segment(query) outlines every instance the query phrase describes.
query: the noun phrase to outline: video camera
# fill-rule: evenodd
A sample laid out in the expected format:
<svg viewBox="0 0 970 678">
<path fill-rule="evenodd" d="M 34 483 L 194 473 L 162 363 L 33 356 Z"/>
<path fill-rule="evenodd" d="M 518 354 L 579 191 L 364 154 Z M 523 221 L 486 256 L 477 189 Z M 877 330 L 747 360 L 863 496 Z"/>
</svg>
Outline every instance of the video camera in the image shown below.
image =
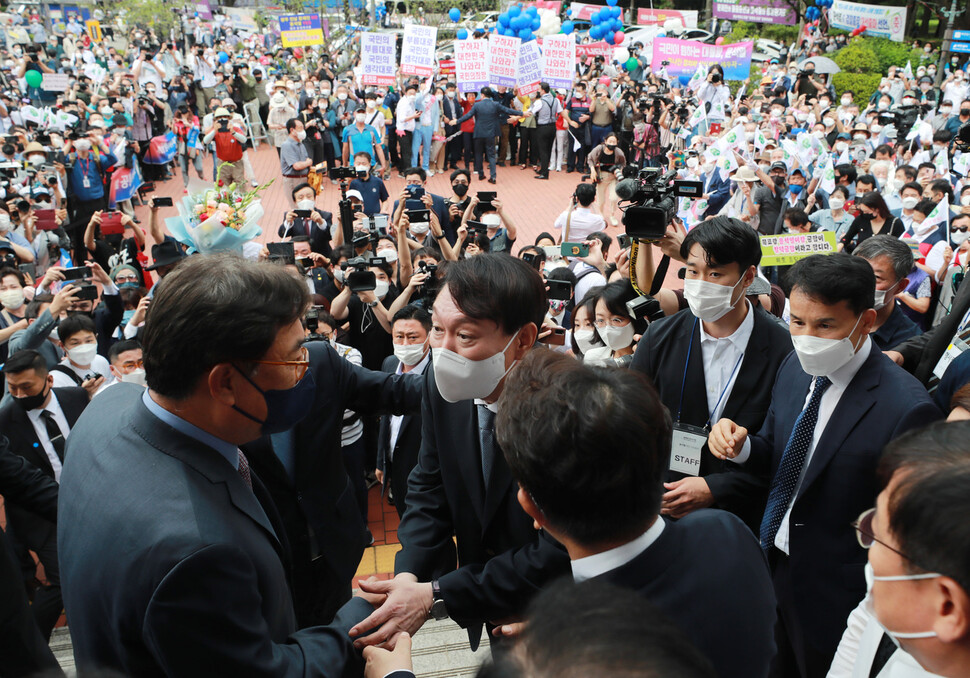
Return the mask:
<svg viewBox="0 0 970 678">
<path fill-rule="evenodd" d="M 970 152 L 970 122 L 969 122 L 962 125 L 958 130 L 954 138 L 954 149 L 965 153 Z"/>
<path fill-rule="evenodd" d="M 345 271 L 345 280 L 347 285 L 353 293 L 376 290 L 376 274 L 370 270 L 370 267 L 385 265 L 386 259 L 379 257 L 375 257 L 369 260 L 362 257 L 358 257 L 341 263 L 341 269 Z"/>
<path fill-rule="evenodd" d="M 677 212 L 677 197 L 699 198 L 703 193 L 703 185 L 702 181 L 678 180 L 671 183 L 677 172 L 673 170 L 661 175 L 660 168 L 644 168 L 633 176 L 631 171 L 636 169 L 628 166 L 624 171 L 624 178 L 616 184 L 616 193 L 621 200 L 633 203 L 625 209 L 623 219 L 626 234 L 636 239 L 659 240 L 664 236 L 667 227 Z"/>
<path fill-rule="evenodd" d="M 357 178 L 357 174 L 354 167 L 334 167 L 329 170 L 329 179 L 340 181 L 343 180 L 352 180 Z"/>
<path fill-rule="evenodd" d="M 878 115 L 878 124 L 885 126 L 892 124 L 897 132 L 897 139 L 905 139 L 911 130 L 920 114 L 923 107 L 918 105 L 911 105 L 909 106 L 899 106 L 895 111 L 889 112 L 880 112 Z"/>
<path fill-rule="evenodd" d="M 425 273 L 429 275 L 427 279 L 418 289 L 413 296 L 416 298 L 422 298 L 432 300 L 436 297 L 440 287 L 440 281 L 437 276 L 438 264 L 429 264 L 425 259 L 417 262 L 417 269 L 414 273 Z"/>
<path fill-rule="evenodd" d="M 304 318 L 306 327 L 310 333 L 304 340 L 303 343 L 308 343 L 314 341 L 328 341 L 328 338 L 318 333 L 319 323 L 319 308 L 314 306 L 309 308 L 305 314 Z"/>
</svg>

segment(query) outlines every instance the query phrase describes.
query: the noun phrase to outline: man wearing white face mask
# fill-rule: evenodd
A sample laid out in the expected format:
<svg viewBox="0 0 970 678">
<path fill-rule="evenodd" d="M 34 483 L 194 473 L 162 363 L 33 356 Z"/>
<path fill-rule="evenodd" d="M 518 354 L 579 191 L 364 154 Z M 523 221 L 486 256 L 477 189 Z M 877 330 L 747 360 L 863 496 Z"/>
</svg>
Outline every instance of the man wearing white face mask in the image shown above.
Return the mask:
<svg viewBox="0 0 970 678">
<path fill-rule="evenodd" d="M 146 378 L 143 363 L 143 353 L 141 345 L 137 340 L 130 339 L 116 342 L 109 350 L 108 357 L 111 375 L 116 379 L 107 386 L 111 386 L 121 383 L 133 383 L 143 387 L 147 386 Z"/>
<path fill-rule="evenodd" d="M 527 262 L 510 256 L 483 254 L 450 265 L 441 290 L 434 302 L 431 340 L 433 369 L 427 370 L 423 400 L 421 450 L 408 482 L 408 505 L 397 533 L 402 545 L 395 562 L 396 578 L 386 582 L 361 582 L 361 589 L 389 596 L 381 607 L 349 632 L 359 645 L 384 643 L 403 631 L 416 632 L 431 614 L 438 619 L 450 617 L 468 630 L 472 649 L 477 649 L 484 621 L 506 618 L 526 605 L 530 596 L 547 581 L 569 572 L 568 555 L 547 534 L 534 531 L 532 519 L 517 504 L 511 472 L 495 438 L 494 419 L 506 376 L 534 344 L 548 306 L 541 276 Z M 450 555 L 450 564 L 443 572 L 439 565 Z M 370 636 L 361 635 L 378 626 Z M 459 555 L 455 570 L 455 546 Z"/>
<path fill-rule="evenodd" d="M 882 489 L 874 507 L 861 515 L 855 524 L 860 545 L 869 551 L 866 566 L 867 595 L 851 615 L 827 678 L 928 678 L 965 675 L 970 653 L 965 623 L 952 624 L 953 618 L 966 616 L 966 544 L 948 538 L 945 547 L 933 537 L 955 516 L 967 510 L 965 492 L 952 493 L 952 489 L 966 483 L 970 462 L 965 443 L 970 427 L 965 423 L 939 423 L 889 444 L 876 471 Z"/>
<path fill-rule="evenodd" d="M 283 223 L 278 227 L 278 236 L 282 238 L 290 238 L 298 236 L 306 236 L 309 240 L 312 250 L 329 258 L 332 251 L 330 226 L 333 221 L 333 214 L 315 207 L 316 191 L 310 184 L 303 182 L 294 186 L 292 193 L 294 209 L 286 213 Z"/>
<path fill-rule="evenodd" d="M 95 322 L 90 318 L 82 315 L 70 315 L 60 321 L 57 330 L 58 338 L 66 354 L 59 364 L 50 369 L 55 387 L 82 386 L 92 397 L 115 380 L 107 359 L 97 353 L 98 347 Z"/>
<path fill-rule="evenodd" d="M 882 350 L 887 351 L 895 348 L 899 344 L 921 333 L 919 327 L 897 307 L 896 296 L 907 288 L 909 281 L 908 276 L 914 265 L 912 250 L 905 242 L 887 235 L 876 235 L 861 243 L 853 252 L 853 256 L 858 256 L 869 261 L 876 277 L 876 286 L 874 306 L 876 318 L 871 331 L 872 340 Z"/>
<path fill-rule="evenodd" d="M 768 500 L 760 528 L 760 542 L 772 568 L 779 613 L 777 668 L 781 675 L 823 676 L 833 657 L 847 617 L 865 593 L 864 555 L 859 549 L 850 522 L 875 501 L 875 466 L 886 444 L 901 433 L 939 419 L 940 413 L 920 384 L 886 358 L 867 336 L 877 316 L 873 308 L 876 276 L 867 261 L 841 254 L 811 256 L 796 263 L 789 273 L 792 341 L 795 349 L 778 370 L 769 413 L 757 436 L 728 418 L 714 425 L 708 440 L 710 451 L 719 459 L 731 459 L 747 472 L 771 477 Z"/>
</svg>

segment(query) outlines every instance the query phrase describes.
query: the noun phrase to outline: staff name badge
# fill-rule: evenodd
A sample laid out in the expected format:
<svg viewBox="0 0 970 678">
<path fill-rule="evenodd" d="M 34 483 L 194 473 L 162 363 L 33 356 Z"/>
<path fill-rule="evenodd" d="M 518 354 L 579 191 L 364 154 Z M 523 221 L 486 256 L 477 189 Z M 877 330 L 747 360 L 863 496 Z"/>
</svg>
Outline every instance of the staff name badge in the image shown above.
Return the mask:
<svg viewBox="0 0 970 678">
<path fill-rule="evenodd" d="M 952 361 L 961 355 L 969 347 L 960 337 L 955 337 L 953 342 L 947 348 L 934 368 L 933 373 L 938 379 L 942 379 L 947 369 Z"/>
<path fill-rule="evenodd" d="M 675 423 L 673 429 L 669 470 L 692 476 L 698 476 L 700 471 L 701 457 L 705 445 L 708 439 L 708 434 L 703 428 L 685 424 Z"/>
</svg>

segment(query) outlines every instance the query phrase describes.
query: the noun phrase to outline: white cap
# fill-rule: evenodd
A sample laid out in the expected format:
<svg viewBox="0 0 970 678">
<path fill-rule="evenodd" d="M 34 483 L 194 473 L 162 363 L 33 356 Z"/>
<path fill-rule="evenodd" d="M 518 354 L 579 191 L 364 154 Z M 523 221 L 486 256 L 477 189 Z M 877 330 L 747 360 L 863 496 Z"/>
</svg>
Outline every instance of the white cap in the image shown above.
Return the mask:
<svg viewBox="0 0 970 678">
<path fill-rule="evenodd" d="M 363 202 L 363 198 L 361 193 L 355 189 L 351 189 L 346 192 L 346 198 L 356 198 L 362 202 Z"/>
</svg>

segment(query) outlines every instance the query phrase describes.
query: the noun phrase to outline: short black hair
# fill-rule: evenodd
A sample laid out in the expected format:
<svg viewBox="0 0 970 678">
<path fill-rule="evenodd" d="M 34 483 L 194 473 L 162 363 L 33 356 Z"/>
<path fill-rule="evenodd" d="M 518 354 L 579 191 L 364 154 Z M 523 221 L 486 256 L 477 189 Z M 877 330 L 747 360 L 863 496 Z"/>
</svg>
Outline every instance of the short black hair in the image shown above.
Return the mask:
<svg viewBox="0 0 970 678">
<path fill-rule="evenodd" d="M 900 474 L 888 502 L 888 527 L 912 569 L 940 573 L 955 580 L 966 592 L 970 592 L 970 524 L 966 520 L 970 499 L 966 489 L 970 481 L 970 454 L 966 442 L 970 433 L 970 421 L 938 422 L 919 430 L 910 431 L 889 443 L 877 466 L 877 480 L 881 490 L 885 489 L 895 474 Z"/>
<path fill-rule="evenodd" d="M 874 306 L 875 275 L 870 264 L 864 259 L 843 252 L 829 255 L 813 255 L 797 261 L 789 271 L 788 278 L 792 292 L 797 288 L 809 297 L 831 306 L 844 300 L 857 316 Z"/>
<path fill-rule="evenodd" d="M 900 196 L 904 190 L 915 190 L 921 197 L 923 190 L 922 186 L 917 182 L 913 181 L 909 181 L 902 186 L 900 190 Z"/>
<path fill-rule="evenodd" d="M 919 212 L 927 217 L 938 205 L 930 199 L 922 199 L 913 207 L 914 211 Z"/>
<path fill-rule="evenodd" d="M 914 181 L 918 175 L 918 170 L 910 165 L 905 165 L 900 167 L 896 168 L 897 171 L 902 171 L 907 181 Z"/>
<path fill-rule="evenodd" d="M 532 245 L 526 245 L 521 248 L 517 254 L 520 259 L 524 253 L 533 254 L 541 264 L 545 263 L 547 258 L 544 250 L 538 246 Z"/>
<path fill-rule="evenodd" d="M 858 175 L 856 168 L 852 164 L 847 163 L 836 165 L 834 169 L 839 173 L 841 177 L 845 177 L 850 183 L 855 183 Z"/>
<path fill-rule="evenodd" d="M 577 278 L 574 272 L 566 266 L 559 266 L 547 272 L 546 276 L 547 280 L 556 280 L 569 282 L 574 289 L 577 283 Z"/>
<path fill-rule="evenodd" d="M 391 328 L 398 320 L 417 320 L 426 331 L 430 332 L 432 327 L 431 314 L 425 307 L 414 304 L 409 304 L 397 311 L 394 315 L 391 322 Z"/>
<path fill-rule="evenodd" d="M 575 190 L 575 196 L 580 205 L 586 207 L 592 204 L 596 196 L 596 188 L 594 185 L 587 183 L 579 183 Z"/>
<path fill-rule="evenodd" d="M 288 134 L 291 131 L 295 128 L 297 124 L 303 122 L 298 118 L 290 118 L 286 123 L 286 130 Z"/>
<path fill-rule="evenodd" d="M 888 144 L 883 144 L 876 147 L 874 151 L 875 154 L 879 154 L 892 155 L 893 153 L 893 148 Z"/>
<path fill-rule="evenodd" d="M 17 279 L 21 287 L 26 287 L 26 281 L 23 274 L 19 269 L 9 266 L 5 266 L 0 269 L 0 281 L 7 276 L 15 276 Z"/>
<path fill-rule="evenodd" d="M 427 178 L 427 174 L 423 168 L 419 167 L 409 167 L 404 172 L 405 181 L 407 177 L 415 175 L 420 176 L 422 182 L 425 182 Z"/>
<path fill-rule="evenodd" d="M 2 372 L 6 375 L 13 374 L 18 374 L 33 369 L 39 376 L 46 376 L 49 371 L 46 361 L 40 352 L 32 349 L 24 349 L 15 353 L 7 359 L 2 368 Z"/>
<path fill-rule="evenodd" d="M 76 334 L 83 331 L 89 331 L 97 335 L 97 329 L 93 319 L 87 315 L 79 314 L 73 314 L 62 320 L 58 324 L 57 331 L 59 340 L 63 343 Z"/>
<path fill-rule="evenodd" d="M 291 194 L 291 198 L 295 199 L 295 196 L 297 192 L 305 188 L 310 188 L 312 189 L 315 197 L 317 194 L 317 190 L 310 184 L 306 182 L 301 182 L 293 187 Z"/>
<path fill-rule="evenodd" d="M 788 220 L 793 226 L 802 226 L 809 223 L 809 219 L 808 216 L 802 208 L 790 208 L 785 210 L 784 219 Z"/>
<path fill-rule="evenodd" d="M 859 184 L 859 183 L 875 187 L 877 186 L 877 182 L 874 176 L 870 174 L 866 174 L 858 177 L 855 183 Z"/>
<path fill-rule="evenodd" d="M 442 289 L 447 288 L 458 307 L 468 316 L 475 319 L 491 320 L 500 326 L 505 334 L 511 335 L 527 324 L 532 323 L 540 327 L 548 309 L 547 297 L 542 278 L 534 268 L 520 259 L 503 254 L 484 253 L 457 261 L 448 268 Z"/>
<path fill-rule="evenodd" d="M 471 183 L 471 174 L 469 170 L 465 169 L 456 169 L 449 175 L 449 181 L 453 183 L 458 176 L 465 176 L 469 183 Z"/>
<path fill-rule="evenodd" d="M 286 272 L 284 268 L 270 263 L 254 263 L 230 253 L 188 257 L 158 284 L 143 333 L 144 359 L 149 388 L 163 396 L 179 400 L 189 397 L 201 378 L 215 365 L 226 362 L 259 360 L 272 346 L 280 329 L 302 318 L 309 301 L 307 286 Z"/>
<path fill-rule="evenodd" d="M 613 241 L 611 237 L 604 232 L 600 231 L 596 231 L 589 234 L 586 240 L 591 240 L 596 239 L 600 241 L 602 245 L 602 253 L 605 259 Z"/>
<path fill-rule="evenodd" d="M 600 288 L 598 302 L 602 301 L 610 313 L 620 316 L 630 318 L 633 323 L 636 333 L 642 334 L 647 329 L 647 319 L 632 318 L 626 304 L 639 296 L 628 279 L 624 278 L 608 284 Z"/>
<path fill-rule="evenodd" d="M 760 262 L 762 254 L 759 236 L 750 226 L 739 220 L 725 216 L 717 216 L 697 224 L 687 233 L 680 249 L 681 256 L 686 259 L 695 243 L 700 245 L 705 254 L 705 260 L 708 265 L 724 266 L 731 263 L 737 263 L 742 276 L 750 266 L 757 266 Z"/>
<path fill-rule="evenodd" d="M 929 187 L 932 192 L 944 193 L 944 200 L 949 203 L 954 201 L 953 190 L 951 185 L 947 179 L 937 179 L 930 183 Z"/>
<path fill-rule="evenodd" d="M 42 312 L 42 306 L 52 304 L 54 297 L 50 294 L 41 294 L 39 295 L 35 295 L 34 299 L 28 304 L 25 313 L 25 319 L 32 320 L 36 320 Z"/>
<path fill-rule="evenodd" d="M 503 651 L 497 647 L 491 658 L 480 667 L 477 678 L 584 678 L 597 675 L 621 678 L 713 678 L 716 674 L 709 660 L 667 616 L 638 594 L 602 581 L 588 580 L 577 584 L 566 577 L 545 589 L 532 601 L 526 614 L 527 623 L 517 643 Z"/>
<path fill-rule="evenodd" d="M 140 342 L 134 339 L 125 340 L 119 341 L 111 345 L 108 352 L 108 360 L 113 363 L 115 359 L 122 353 L 134 350 L 142 350 L 142 346 Z"/>
<path fill-rule="evenodd" d="M 496 424 L 497 436 L 513 476 L 555 528 L 584 545 L 592 546 L 622 540 L 631 540 L 642 534 L 659 514 L 663 490 L 662 479 L 668 465 L 672 428 L 670 416 L 649 380 L 634 370 L 590 368 L 571 357 L 536 347 L 509 374 L 501 397 Z"/>
<path fill-rule="evenodd" d="M 535 240 L 533 244 L 538 246 L 538 242 L 544 239 L 549 239 L 555 242 L 557 238 L 548 232 L 544 231 L 537 235 Z"/>
</svg>

